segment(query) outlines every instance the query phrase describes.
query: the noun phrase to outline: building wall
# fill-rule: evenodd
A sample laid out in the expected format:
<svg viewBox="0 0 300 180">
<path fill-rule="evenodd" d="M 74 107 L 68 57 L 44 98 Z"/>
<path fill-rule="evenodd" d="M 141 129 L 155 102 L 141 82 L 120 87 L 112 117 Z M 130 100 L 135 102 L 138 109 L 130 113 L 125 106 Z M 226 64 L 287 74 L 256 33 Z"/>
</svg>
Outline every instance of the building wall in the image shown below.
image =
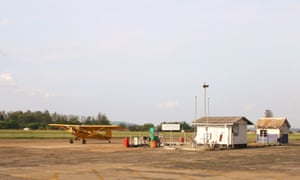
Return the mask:
<svg viewBox="0 0 300 180">
<path fill-rule="evenodd" d="M 257 137 L 257 142 L 260 143 L 276 143 L 281 142 L 279 143 L 287 144 L 288 142 L 288 133 L 285 132 L 288 132 L 288 127 L 282 127 L 279 129 L 270 129 L 272 128 L 262 129 L 258 128 L 256 131 Z M 267 135 L 265 137 L 260 135 L 261 130 L 266 130 Z"/>
<path fill-rule="evenodd" d="M 288 126 L 286 122 L 280 129 L 280 140 L 279 138 L 280 143 L 284 144 L 288 144 L 289 127 Z"/>
<path fill-rule="evenodd" d="M 207 132 L 206 131 L 206 126 L 197 126 L 197 131 L 196 135 L 195 140 L 197 143 L 198 144 L 214 143 L 215 144 L 231 144 L 230 133 L 228 132 L 231 132 L 231 127 L 225 126 L 209 126 Z"/>
<path fill-rule="evenodd" d="M 286 126 L 284 126 L 280 128 L 280 133 L 283 134 L 288 134 L 289 132 L 289 128 Z"/>
<path fill-rule="evenodd" d="M 247 144 L 247 125 L 245 124 L 238 124 L 238 134 L 236 134 L 232 133 L 232 127 L 231 125 L 213 126 L 208 126 L 208 129 L 206 133 L 206 126 L 197 126 L 197 131 L 196 135 L 195 140 L 198 144 L 204 144 L 208 143 L 226 145 L 231 146 L 229 145 L 242 144 Z"/>
<path fill-rule="evenodd" d="M 280 142 L 284 144 L 288 144 L 288 134 L 283 134 L 280 140 Z"/>
<path fill-rule="evenodd" d="M 267 134 L 274 134 L 279 135 L 280 133 L 280 129 L 276 129 L 264 128 L 257 128 L 256 133 L 257 134 L 259 135 L 260 134 L 260 130 L 267 130 Z"/>
<path fill-rule="evenodd" d="M 247 125 L 243 123 L 242 124 L 238 124 L 239 128 L 238 136 L 237 136 L 233 134 L 233 144 L 247 144 Z"/>
<path fill-rule="evenodd" d="M 278 141 L 279 135 L 273 134 L 269 134 L 265 137 L 263 137 L 258 134 L 257 137 L 257 142 L 260 143 L 267 143 L 265 144 L 272 143 L 277 143 Z"/>
</svg>

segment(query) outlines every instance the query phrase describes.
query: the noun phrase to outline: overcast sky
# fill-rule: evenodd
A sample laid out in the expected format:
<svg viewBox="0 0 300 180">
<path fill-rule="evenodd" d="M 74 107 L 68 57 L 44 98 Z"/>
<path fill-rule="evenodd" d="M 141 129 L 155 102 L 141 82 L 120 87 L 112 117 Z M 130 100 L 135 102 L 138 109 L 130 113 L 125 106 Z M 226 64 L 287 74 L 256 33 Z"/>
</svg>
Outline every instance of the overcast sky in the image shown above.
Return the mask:
<svg viewBox="0 0 300 180">
<path fill-rule="evenodd" d="M 194 97 L 198 96 L 198 117 L 203 116 L 203 91 L 202 84 L 205 80 L 209 85 L 207 95 L 210 99 L 210 115 L 221 116 L 245 116 L 254 123 L 263 116 L 266 109 L 273 110 L 274 116 L 287 117 L 293 127 L 300 127 L 300 22 L 300 2 L 289 0 L 283 1 L 253 0 L 249 1 L 151 0 L 113 0 L 109 1 L 93 0 L 82 1 L 70 0 L 28 0 L 24 1 L 14 0 L 0 0 L 0 110 L 12 111 L 21 110 L 41 111 L 48 110 L 52 113 L 83 115 L 95 115 L 99 112 L 106 114 L 111 121 L 125 121 L 138 124 L 149 122 L 157 124 L 163 121 L 184 121 L 191 122 L 194 118 Z"/>
</svg>

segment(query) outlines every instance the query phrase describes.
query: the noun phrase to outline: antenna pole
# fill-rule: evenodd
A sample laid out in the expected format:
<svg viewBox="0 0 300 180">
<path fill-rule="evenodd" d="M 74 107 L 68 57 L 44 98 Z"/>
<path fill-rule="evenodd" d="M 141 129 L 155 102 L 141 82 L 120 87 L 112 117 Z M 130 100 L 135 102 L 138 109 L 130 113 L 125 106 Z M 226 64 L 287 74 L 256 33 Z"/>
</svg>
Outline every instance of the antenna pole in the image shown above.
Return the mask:
<svg viewBox="0 0 300 180">
<path fill-rule="evenodd" d="M 197 96 L 195 96 L 194 103 L 194 120 L 196 120 L 198 115 L 197 114 Z"/>
<path fill-rule="evenodd" d="M 210 97 L 208 97 L 208 108 L 207 112 L 208 110 L 207 116 L 211 115 L 210 114 Z"/>
<path fill-rule="evenodd" d="M 206 82 L 203 83 L 204 93 L 204 117 L 206 117 L 206 135 L 205 136 L 206 142 L 208 145 L 208 118 L 206 114 L 206 90 L 209 86 L 210 85 L 206 84 Z"/>
</svg>

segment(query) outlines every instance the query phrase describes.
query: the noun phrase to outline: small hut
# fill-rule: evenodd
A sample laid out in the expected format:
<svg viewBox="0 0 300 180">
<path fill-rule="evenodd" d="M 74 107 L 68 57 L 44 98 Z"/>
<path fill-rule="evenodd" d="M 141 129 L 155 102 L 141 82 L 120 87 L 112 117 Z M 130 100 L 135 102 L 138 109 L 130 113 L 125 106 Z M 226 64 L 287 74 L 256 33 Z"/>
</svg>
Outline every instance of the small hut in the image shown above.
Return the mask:
<svg viewBox="0 0 300 180">
<path fill-rule="evenodd" d="M 236 117 L 202 117 L 192 122 L 194 126 L 195 124 L 196 129 L 196 133 L 195 140 L 197 144 L 210 144 L 225 145 L 228 147 L 247 147 L 247 125 L 252 125 L 253 123 L 249 121 L 246 117 L 240 116 Z"/>
<path fill-rule="evenodd" d="M 291 127 L 286 117 L 269 117 L 265 118 L 260 118 L 256 123 L 255 128 L 256 126 L 257 142 L 260 143 L 278 143 L 287 144 L 288 142 L 288 136 L 289 130 Z"/>
</svg>

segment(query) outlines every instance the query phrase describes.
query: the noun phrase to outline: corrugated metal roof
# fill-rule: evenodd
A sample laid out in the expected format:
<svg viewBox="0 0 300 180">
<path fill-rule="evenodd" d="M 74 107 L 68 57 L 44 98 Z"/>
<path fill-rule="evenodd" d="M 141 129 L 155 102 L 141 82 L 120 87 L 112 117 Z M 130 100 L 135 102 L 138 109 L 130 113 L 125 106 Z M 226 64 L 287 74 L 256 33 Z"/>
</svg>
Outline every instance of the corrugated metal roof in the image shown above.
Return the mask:
<svg viewBox="0 0 300 180">
<path fill-rule="evenodd" d="M 224 116 L 214 117 L 211 116 L 207 117 L 202 117 L 192 122 L 195 124 L 200 123 L 207 123 L 208 120 L 208 123 L 213 124 L 232 124 L 237 122 L 238 121 L 242 120 L 246 121 L 248 125 L 250 125 L 254 124 L 245 117 L 241 116 Z"/>
<path fill-rule="evenodd" d="M 283 117 L 272 117 L 270 118 L 261 118 L 257 121 L 255 125 L 257 129 L 258 128 L 279 128 L 286 124 L 289 129 L 291 127 L 288 121 L 287 122 L 287 118 Z"/>
</svg>

